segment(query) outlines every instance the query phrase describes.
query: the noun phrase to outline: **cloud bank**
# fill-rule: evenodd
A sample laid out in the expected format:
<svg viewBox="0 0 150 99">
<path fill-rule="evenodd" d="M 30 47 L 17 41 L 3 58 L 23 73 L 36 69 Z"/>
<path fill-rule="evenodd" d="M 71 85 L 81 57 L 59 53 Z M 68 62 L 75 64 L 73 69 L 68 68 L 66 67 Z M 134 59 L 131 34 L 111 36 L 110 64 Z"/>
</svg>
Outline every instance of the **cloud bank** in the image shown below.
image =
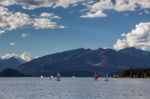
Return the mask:
<svg viewBox="0 0 150 99">
<path fill-rule="evenodd" d="M 146 14 L 149 14 L 150 5 L 150 1 L 148 0 L 0 0 L 0 34 L 5 33 L 8 31 L 14 30 L 20 28 L 24 28 L 24 27 L 28 28 L 41 29 L 52 29 L 65 28 L 65 26 L 58 23 L 58 19 L 59 20 L 63 19 L 59 16 L 52 14 L 54 13 L 48 12 L 44 12 L 42 13 L 38 16 L 34 17 L 31 15 L 21 12 L 14 12 L 9 10 L 9 6 L 14 5 L 18 5 L 22 7 L 23 9 L 28 10 L 32 10 L 40 8 L 49 8 L 53 10 L 54 9 L 58 7 L 66 8 L 73 7 L 79 5 L 81 5 L 85 8 L 82 8 L 80 12 L 81 18 L 89 18 L 104 17 L 108 16 L 108 12 L 111 11 L 122 12 L 131 11 L 135 11 L 144 10 L 145 15 Z M 140 15 L 142 14 L 141 12 Z"/>
<path fill-rule="evenodd" d="M 135 30 L 134 28 L 131 32 L 127 33 L 124 33 L 120 36 L 122 37 L 118 39 L 116 43 L 115 45 L 114 43 L 114 48 L 117 49 L 121 49 L 129 47 L 134 47 L 139 48 L 143 50 L 149 50 L 150 48 L 150 22 L 141 22 L 143 23 L 138 23 L 140 24 L 136 25 Z"/>
<path fill-rule="evenodd" d="M 86 12 L 82 15 L 80 16 L 83 18 L 90 18 L 101 17 L 105 17 L 107 16 L 107 12 L 110 11 L 122 12 L 129 11 L 134 11 L 144 9 L 149 9 L 150 7 L 150 1 L 148 0 L 98 0 L 100 1 L 90 4 L 86 4 L 84 5 L 88 7 L 87 8 Z"/>
<path fill-rule="evenodd" d="M 0 7 L 0 34 L 5 33 L 5 32 L 20 28 L 28 27 L 32 27 L 36 29 L 49 29 L 64 28 L 64 26 L 62 25 L 57 24 L 54 20 L 57 19 L 61 19 L 61 17 L 57 16 L 52 13 L 41 13 L 41 15 L 35 18 L 33 18 L 30 16 L 24 13 L 20 12 L 13 12 L 9 11 L 9 9 L 5 7 L 1 6 Z"/>
<path fill-rule="evenodd" d="M 31 55 L 29 54 L 31 53 L 25 52 L 24 52 L 20 55 L 18 55 L 14 53 L 7 53 L 4 55 L 0 57 L 0 59 L 8 59 L 13 57 L 17 59 L 20 59 L 27 62 L 32 60 L 33 59 Z"/>
<path fill-rule="evenodd" d="M 0 5 L 6 6 L 15 5 L 21 5 L 22 7 L 22 8 L 26 9 L 31 10 L 43 7 L 49 7 L 53 8 L 60 7 L 67 8 L 71 6 L 74 6 L 84 1 L 87 2 L 85 1 L 90 1 L 88 0 L 1 0 L 0 3 Z"/>
</svg>

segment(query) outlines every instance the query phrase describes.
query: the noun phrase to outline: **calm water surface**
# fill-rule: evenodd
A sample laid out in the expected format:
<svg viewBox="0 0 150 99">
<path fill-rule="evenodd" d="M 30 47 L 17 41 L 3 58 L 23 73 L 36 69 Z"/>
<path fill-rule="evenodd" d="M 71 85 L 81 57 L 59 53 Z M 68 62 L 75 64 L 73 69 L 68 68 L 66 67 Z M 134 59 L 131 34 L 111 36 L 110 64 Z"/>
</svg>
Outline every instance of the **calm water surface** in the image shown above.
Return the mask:
<svg viewBox="0 0 150 99">
<path fill-rule="evenodd" d="M 58 82 L 55 79 L 51 80 L 48 78 L 42 78 L 44 79 L 36 78 L 0 78 L 0 99 L 150 99 L 150 79 L 131 79 L 127 78 L 123 79 L 111 79 L 107 82 L 106 83 L 105 78 L 102 78 L 97 81 L 94 81 L 93 78 L 74 78 L 76 79 L 70 78 L 62 78 L 62 80 Z"/>
</svg>

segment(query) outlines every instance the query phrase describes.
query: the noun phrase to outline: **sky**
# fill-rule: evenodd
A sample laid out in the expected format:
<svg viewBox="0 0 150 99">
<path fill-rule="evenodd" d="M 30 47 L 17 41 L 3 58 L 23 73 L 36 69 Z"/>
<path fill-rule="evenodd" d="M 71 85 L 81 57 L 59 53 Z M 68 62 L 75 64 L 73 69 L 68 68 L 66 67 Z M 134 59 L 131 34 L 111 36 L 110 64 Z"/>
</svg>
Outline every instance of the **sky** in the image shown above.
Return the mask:
<svg viewBox="0 0 150 99">
<path fill-rule="evenodd" d="M 17 56 L 21 57 L 22 55 L 29 56 L 27 57 L 30 61 L 30 57 L 38 57 L 50 54 L 78 48 L 89 48 L 93 49 L 102 48 L 110 48 L 118 50 L 129 47 L 135 47 L 144 50 L 150 51 L 150 0 L 0 0 L 0 57 L 7 58 L 11 56 Z"/>
</svg>

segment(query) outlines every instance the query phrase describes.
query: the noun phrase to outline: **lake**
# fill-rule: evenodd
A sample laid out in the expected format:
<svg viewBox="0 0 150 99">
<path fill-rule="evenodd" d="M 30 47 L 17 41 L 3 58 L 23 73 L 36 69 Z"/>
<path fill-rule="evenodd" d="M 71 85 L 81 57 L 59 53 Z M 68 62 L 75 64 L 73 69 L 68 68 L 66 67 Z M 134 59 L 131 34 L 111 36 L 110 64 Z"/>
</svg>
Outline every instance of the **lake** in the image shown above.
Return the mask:
<svg viewBox="0 0 150 99">
<path fill-rule="evenodd" d="M 51 80 L 48 78 L 42 78 L 44 79 L 36 78 L 0 78 L 0 99 L 149 99 L 150 95 L 150 79 L 142 79 L 118 78 L 112 78 L 108 81 L 106 83 L 105 78 L 100 78 L 97 82 L 96 80 L 95 82 L 93 78 L 74 78 L 76 79 L 70 78 L 64 78 L 63 77 L 61 81 L 56 81 L 55 79 Z"/>
</svg>

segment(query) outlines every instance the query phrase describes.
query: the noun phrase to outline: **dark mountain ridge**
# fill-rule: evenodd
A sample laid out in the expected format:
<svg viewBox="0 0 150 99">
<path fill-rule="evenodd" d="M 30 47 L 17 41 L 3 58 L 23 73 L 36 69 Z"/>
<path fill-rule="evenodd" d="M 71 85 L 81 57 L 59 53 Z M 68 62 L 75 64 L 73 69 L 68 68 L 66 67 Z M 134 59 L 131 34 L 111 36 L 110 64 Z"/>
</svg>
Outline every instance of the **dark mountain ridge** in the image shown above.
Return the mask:
<svg viewBox="0 0 150 99">
<path fill-rule="evenodd" d="M 13 57 L 12 57 L 8 59 L 0 59 L 0 71 L 1 71 L 7 68 L 15 68 L 22 63 L 17 59 Z"/>
<path fill-rule="evenodd" d="M 73 50 L 49 55 L 41 57 L 32 61 L 21 65 L 16 68 L 16 70 L 26 74 L 35 76 L 40 75 L 50 75 L 59 72 L 66 74 L 69 76 L 71 76 L 71 74 L 69 75 L 70 72 L 75 72 L 73 73 L 77 76 L 80 70 L 81 75 L 83 71 L 86 75 L 87 72 L 88 76 L 94 73 L 94 72 L 98 72 L 102 75 L 106 75 L 104 74 L 109 73 L 111 74 L 118 71 L 133 68 L 150 68 L 150 52 L 141 50 L 134 48 L 128 48 L 117 51 L 112 49 L 104 49 L 100 48 L 96 50 L 86 49 L 81 48 L 79 49 Z"/>
<path fill-rule="evenodd" d="M 9 69 L 6 69 L 1 72 L 0 73 L 0 77 L 26 77 L 28 75 L 24 75 L 24 74 L 17 71 L 13 69 L 7 68 Z"/>
</svg>

